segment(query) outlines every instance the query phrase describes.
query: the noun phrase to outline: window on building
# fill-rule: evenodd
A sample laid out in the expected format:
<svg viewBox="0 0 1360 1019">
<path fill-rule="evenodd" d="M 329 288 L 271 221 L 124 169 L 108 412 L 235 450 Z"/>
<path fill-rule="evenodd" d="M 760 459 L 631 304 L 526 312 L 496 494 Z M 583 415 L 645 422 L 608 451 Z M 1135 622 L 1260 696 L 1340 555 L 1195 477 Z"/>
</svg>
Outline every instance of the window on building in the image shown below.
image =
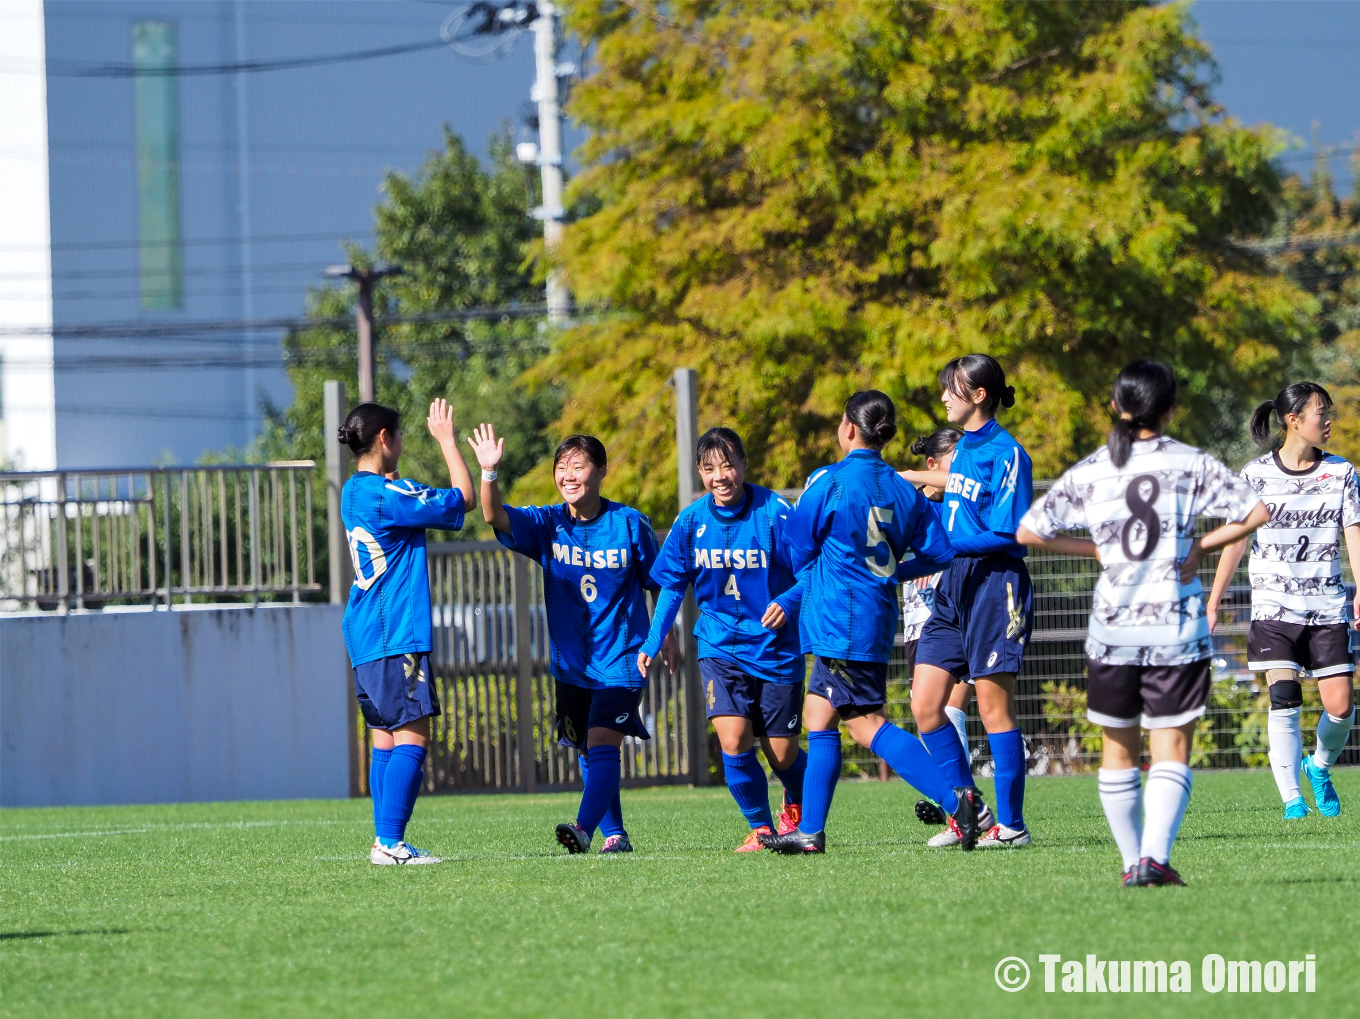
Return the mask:
<svg viewBox="0 0 1360 1019">
<path fill-rule="evenodd" d="M 134 90 L 140 255 L 141 305 L 144 309 L 174 309 L 182 307 L 183 297 L 179 142 L 178 78 L 174 73 L 177 59 L 175 26 L 165 22 L 140 22 L 133 25 Z"/>
</svg>

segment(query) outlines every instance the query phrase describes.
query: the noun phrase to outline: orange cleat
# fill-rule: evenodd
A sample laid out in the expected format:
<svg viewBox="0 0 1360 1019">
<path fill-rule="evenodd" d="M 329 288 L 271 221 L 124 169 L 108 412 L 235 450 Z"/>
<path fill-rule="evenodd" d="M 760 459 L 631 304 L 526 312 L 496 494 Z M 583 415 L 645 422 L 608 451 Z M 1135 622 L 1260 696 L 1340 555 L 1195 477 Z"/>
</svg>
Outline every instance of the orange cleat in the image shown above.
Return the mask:
<svg viewBox="0 0 1360 1019">
<path fill-rule="evenodd" d="M 751 831 L 745 841 L 733 851 L 738 853 L 749 852 L 755 852 L 762 851 L 764 847 L 759 840 L 761 835 L 770 835 L 772 831 L 766 826 L 763 825 Z"/>
<path fill-rule="evenodd" d="M 777 834 L 784 835 L 797 829 L 801 819 L 801 805 L 792 803 L 785 800 L 782 812 L 778 819 L 777 826 Z"/>
</svg>

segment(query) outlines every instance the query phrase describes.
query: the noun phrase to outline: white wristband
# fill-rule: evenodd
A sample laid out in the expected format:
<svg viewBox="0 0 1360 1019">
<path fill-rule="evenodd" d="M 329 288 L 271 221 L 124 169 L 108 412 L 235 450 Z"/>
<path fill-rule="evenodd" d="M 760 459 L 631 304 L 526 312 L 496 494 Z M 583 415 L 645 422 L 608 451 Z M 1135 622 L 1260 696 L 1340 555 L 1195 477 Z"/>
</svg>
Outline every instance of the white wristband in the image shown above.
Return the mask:
<svg viewBox="0 0 1360 1019">
<path fill-rule="evenodd" d="M 483 468 L 481 475 L 481 479 L 484 481 L 496 481 L 498 477 L 498 471 L 494 469 L 488 470 Z"/>
</svg>

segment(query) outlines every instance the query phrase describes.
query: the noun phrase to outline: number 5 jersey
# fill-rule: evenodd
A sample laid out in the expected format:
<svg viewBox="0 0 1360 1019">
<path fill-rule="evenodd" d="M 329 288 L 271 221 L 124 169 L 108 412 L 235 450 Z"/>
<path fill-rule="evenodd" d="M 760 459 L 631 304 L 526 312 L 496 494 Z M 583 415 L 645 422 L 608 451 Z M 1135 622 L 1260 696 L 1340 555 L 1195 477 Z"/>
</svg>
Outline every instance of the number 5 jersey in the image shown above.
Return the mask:
<svg viewBox="0 0 1360 1019">
<path fill-rule="evenodd" d="M 1197 519 L 1210 516 L 1238 523 L 1248 515 L 1260 499 L 1248 483 L 1205 452 L 1165 436 L 1133 442 L 1129 459 L 1124 468 L 1116 468 L 1105 445 L 1066 472 L 1024 516 L 1021 524 L 1045 540 L 1067 530 L 1088 529 L 1098 549 L 1102 570 L 1094 590 L 1086 647 L 1088 657 L 1103 664 L 1153 666 L 1184 664 L 1208 658 L 1212 651 L 1203 590 L 1198 577 L 1183 585 L 1179 572 L 1193 541 Z"/>
</svg>

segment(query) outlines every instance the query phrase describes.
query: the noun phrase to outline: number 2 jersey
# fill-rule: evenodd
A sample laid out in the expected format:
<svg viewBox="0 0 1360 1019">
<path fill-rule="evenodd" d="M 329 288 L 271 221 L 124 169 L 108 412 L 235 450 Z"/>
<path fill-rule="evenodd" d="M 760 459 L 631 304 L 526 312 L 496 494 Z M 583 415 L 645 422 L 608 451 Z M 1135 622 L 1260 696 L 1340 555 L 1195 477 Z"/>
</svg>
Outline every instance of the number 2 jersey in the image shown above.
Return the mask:
<svg viewBox="0 0 1360 1019">
<path fill-rule="evenodd" d="M 1205 452 L 1165 436 L 1132 442 L 1130 458 L 1123 468 L 1116 468 L 1105 445 L 1072 468 L 1026 513 L 1021 523 L 1041 538 L 1054 538 L 1060 531 L 1088 529 L 1098 549 L 1102 570 L 1094 589 L 1086 649 L 1088 657 L 1103 664 L 1153 666 L 1189 663 L 1210 657 L 1212 649 L 1202 586 L 1197 576 L 1188 585 L 1180 582 L 1180 566 L 1190 551 L 1199 517 L 1216 517 L 1240 523 L 1260 500 L 1248 483 Z"/>
<path fill-rule="evenodd" d="M 391 480 L 372 472 L 358 472 L 345 483 L 341 496 L 341 511 L 355 574 L 342 624 L 348 653 L 354 666 L 388 657 L 431 651 L 431 607 L 426 551 L 426 528 L 461 530 L 466 505 L 459 489 L 435 489 L 407 479 Z"/>
<path fill-rule="evenodd" d="M 1267 506 L 1271 519 L 1253 535 L 1249 567 L 1252 596 L 1252 619 L 1308 625 L 1332 625 L 1348 622 L 1348 603 L 1340 566 L 1340 532 L 1344 528 L 1360 524 L 1360 485 L 1354 467 L 1342 457 L 1323 453 L 1310 469 L 1297 471 L 1285 468 L 1276 451 L 1246 463 L 1241 475 Z"/>
<path fill-rule="evenodd" d="M 591 688 L 616 687 L 639 688 L 645 683 L 636 666 L 636 656 L 648 633 L 649 619 L 644 591 L 658 589 L 649 576 L 658 552 L 658 542 L 648 518 L 634 508 L 602 498 L 600 512 L 587 522 L 573 517 L 566 505 L 505 507 L 511 526 L 510 532 L 495 532 L 501 544 L 538 562 L 543 568 L 552 675 L 563 683 Z"/>
<path fill-rule="evenodd" d="M 725 658 L 756 678 L 783 684 L 802 682 L 805 670 L 798 629 L 798 612 L 801 599 L 783 538 L 784 524 L 793 507 L 773 490 L 746 483 L 746 496 L 738 506 L 720 507 L 709 493 L 680 512 L 662 547 L 650 576 L 663 588 L 645 650 L 653 658 L 674 621 L 680 598 L 692 583 L 700 613 L 695 629 L 699 658 Z M 771 602 L 779 602 L 788 620 L 778 629 L 766 629 L 760 621 Z"/>
</svg>

